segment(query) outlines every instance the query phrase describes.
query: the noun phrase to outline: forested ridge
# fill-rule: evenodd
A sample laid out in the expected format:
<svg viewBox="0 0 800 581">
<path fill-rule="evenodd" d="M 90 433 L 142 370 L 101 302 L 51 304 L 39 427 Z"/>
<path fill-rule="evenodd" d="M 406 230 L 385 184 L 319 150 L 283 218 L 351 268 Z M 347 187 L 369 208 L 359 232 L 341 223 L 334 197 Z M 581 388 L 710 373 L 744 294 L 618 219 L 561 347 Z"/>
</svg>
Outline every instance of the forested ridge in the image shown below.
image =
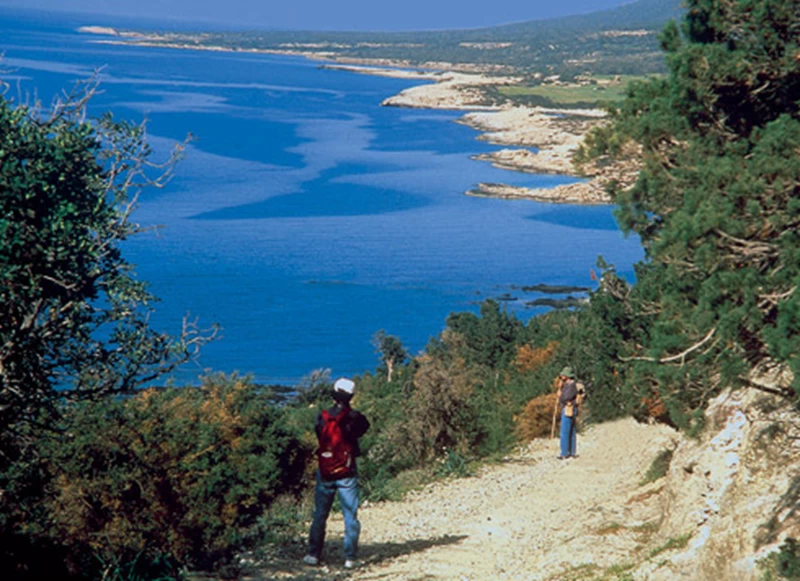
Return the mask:
<svg viewBox="0 0 800 581">
<path fill-rule="evenodd" d="M 589 72 L 596 74 L 646 74 L 664 71 L 663 57 L 658 46 L 657 34 L 668 20 L 680 17 L 680 2 L 676 0 L 639 0 L 614 9 L 595 13 L 476 29 L 414 32 L 327 32 L 266 30 L 212 32 L 200 30 L 180 33 L 166 30 L 145 32 L 148 42 L 210 47 L 221 47 L 238 50 L 276 50 L 315 53 L 330 58 L 363 59 L 389 59 L 413 66 L 428 63 L 449 63 L 477 65 L 521 72 L 559 74 L 567 76 Z"/>
<path fill-rule="evenodd" d="M 707 402 L 724 389 L 758 389 L 777 394 L 789 409 L 786 421 L 797 424 L 800 318 L 800 6 L 799 0 L 688 0 L 684 19 L 667 25 L 659 36 L 669 74 L 633 85 L 608 125 L 589 136 L 577 161 L 603 163 L 619 156 L 635 159 L 642 169 L 633 188 L 611 187 L 621 227 L 640 236 L 645 253 L 632 286 L 600 257 L 598 283 L 585 306 L 553 311 L 524 323 L 490 300 L 476 313 L 452 313 L 421 355 L 410 356 L 398 339 L 381 331 L 375 335 L 377 369 L 358 378 L 355 405 L 372 420 L 360 467 L 364 498 L 374 501 L 398 498 L 407 490 L 441 475 L 468 475 L 475 463 L 502 455 L 517 444 L 550 433 L 553 405 L 552 378 L 567 363 L 592 384 L 585 417 L 593 423 L 628 416 L 665 422 L 693 435 L 703 430 Z M 324 371 L 312 374 L 289 396 L 278 386 L 256 385 L 246 377 L 210 375 L 198 387 L 144 388 L 214 337 L 188 323 L 172 337 L 152 332 L 147 323 L 153 300 L 120 253 L 120 242 L 138 231 L 133 210 L 138 189 L 158 185 L 166 176 L 154 166 L 142 128 L 107 117 L 89 120 L 84 113 L 91 85 L 48 113 L 3 99 L 0 103 L 0 461 L 0 558 L 7 579 L 185 578 L 189 571 L 208 571 L 224 578 L 238 575 L 241 552 L 301 536 L 312 484 L 315 413 L 329 401 L 331 379 Z M 788 543 L 784 552 L 796 568 L 797 547 Z"/>
</svg>

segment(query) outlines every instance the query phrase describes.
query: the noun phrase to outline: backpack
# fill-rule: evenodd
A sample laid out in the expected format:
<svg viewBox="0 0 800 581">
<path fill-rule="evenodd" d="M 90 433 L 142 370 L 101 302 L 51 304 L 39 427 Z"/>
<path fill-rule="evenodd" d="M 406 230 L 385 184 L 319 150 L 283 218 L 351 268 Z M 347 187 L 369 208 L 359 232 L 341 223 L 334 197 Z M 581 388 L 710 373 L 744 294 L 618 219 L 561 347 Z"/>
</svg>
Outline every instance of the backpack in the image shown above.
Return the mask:
<svg viewBox="0 0 800 581">
<path fill-rule="evenodd" d="M 576 382 L 576 388 L 577 392 L 576 399 L 576 403 L 579 407 L 583 403 L 586 397 L 586 385 L 581 382 Z"/>
<path fill-rule="evenodd" d="M 590 381 L 586 383 L 581 383 L 580 381 L 575 385 L 578 389 L 578 397 L 574 399 L 578 405 L 582 405 L 586 400 L 589 396 L 589 392 L 592 391 L 592 387 L 594 384 Z"/>
<path fill-rule="evenodd" d="M 334 480 L 348 476 L 354 468 L 353 445 L 345 439 L 341 425 L 349 413 L 349 409 L 345 408 L 337 416 L 332 418 L 326 410 L 321 411 L 324 423 L 319 439 L 319 447 L 317 451 L 320 474 L 324 480 Z"/>
<path fill-rule="evenodd" d="M 565 412 L 565 416 L 570 418 L 575 417 L 577 411 L 584 402 L 587 396 L 586 391 L 586 385 L 582 382 L 576 381 L 576 396 L 574 402 L 569 402 L 564 405 Z"/>
</svg>

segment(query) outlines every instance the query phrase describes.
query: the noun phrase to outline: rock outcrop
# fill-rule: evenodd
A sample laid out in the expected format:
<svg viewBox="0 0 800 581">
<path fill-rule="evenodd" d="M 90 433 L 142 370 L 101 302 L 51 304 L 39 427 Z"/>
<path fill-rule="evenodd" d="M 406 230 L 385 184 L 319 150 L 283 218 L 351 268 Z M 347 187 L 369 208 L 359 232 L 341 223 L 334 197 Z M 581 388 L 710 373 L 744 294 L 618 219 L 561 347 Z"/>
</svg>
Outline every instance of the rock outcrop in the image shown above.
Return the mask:
<svg viewBox="0 0 800 581">
<path fill-rule="evenodd" d="M 497 107 L 487 103 L 485 92 L 481 87 L 508 85 L 520 82 L 520 78 L 512 77 L 503 77 L 453 72 L 434 73 L 431 77 L 436 83 L 412 87 L 384 100 L 381 105 L 401 107 L 460 110 L 496 110 Z"/>
<path fill-rule="evenodd" d="M 488 197 L 515 200 L 532 200 L 546 203 L 584 205 L 603 205 L 611 203 L 610 197 L 601 183 L 594 180 L 556 186 L 549 188 L 527 188 L 503 184 L 487 183 L 479 183 L 477 187 L 468 191 L 467 195 L 482 197 Z"/>
<path fill-rule="evenodd" d="M 651 581 L 683 579 L 698 581 L 716 581 L 721 580 L 756 581 L 761 578 L 757 565 L 758 561 L 778 548 L 787 537 L 800 535 L 800 465 L 796 462 L 800 456 L 800 421 L 788 403 L 778 396 L 751 389 L 725 393 L 713 400 L 706 413 L 707 429 L 699 440 L 683 438 L 674 453 L 662 498 L 663 519 L 658 535 L 664 541 L 689 536 L 685 549 L 651 570 L 644 568 L 639 572 Z"/>
</svg>

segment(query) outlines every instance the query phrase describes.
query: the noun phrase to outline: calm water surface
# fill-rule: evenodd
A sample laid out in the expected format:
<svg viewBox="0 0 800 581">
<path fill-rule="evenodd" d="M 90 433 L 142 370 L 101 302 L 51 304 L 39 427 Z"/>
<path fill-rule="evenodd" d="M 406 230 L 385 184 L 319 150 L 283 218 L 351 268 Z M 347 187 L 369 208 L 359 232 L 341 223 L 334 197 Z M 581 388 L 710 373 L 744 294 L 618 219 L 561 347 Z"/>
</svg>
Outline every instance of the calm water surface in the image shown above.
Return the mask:
<svg viewBox="0 0 800 581">
<path fill-rule="evenodd" d="M 542 295 L 521 292 L 518 287 L 538 283 L 591 286 L 590 274 L 599 254 L 631 278 L 631 264 L 642 258 L 638 239 L 625 239 L 615 226 L 611 208 L 563 206 L 468 197 L 462 194 L 480 181 L 539 187 L 568 182 L 570 178 L 503 171 L 469 157 L 496 148 L 476 140 L 477 132 L 454 122 L 462 113 L 380 107 L 380 101 L 412 85 L 409 81 L 319 69 L 317 63 L 293 57 L 129 47 L 97 43 L 100 38 L 76 33 L 77 26 L 95 24 L 150 28 L 153 24 L 91 17 L 50 17 L 0 8 L 0 51 L 4 52 L 2 77 L 15 100 L 38 97 L 45 101 L 100 69 L 102 93 L 92 102 L 94 112 L 111 110 L 117 118 L 148 122 L 149 139 L 160 157 L 190 133 L 195 137 L 168 188 L 143 192 L 135 218 L 140 224 L 164 226 L 126 243 L 125 254 L 160 299 L 153 325 L 176 334 L 187 312 L 203 325 L 221 324 L 224 338 L 206 347 L 198 363 L 185 366 L 174 378 L 181 383 L 196 383 L 198 375 L 209 370 L 252 374 L 257 381 L 296 384 L 315 369 L 329 368 L 334 376 L 363 373 L 378 364 L 370 338 L 380 329 L 399 337 L 413 354 L 442 329 L 450 312 L 476 310 L 481 299 L 509 294 L 517 299 L 503 303 L 523 319 L 537 313 L 524 304 Z"/>
</svg>

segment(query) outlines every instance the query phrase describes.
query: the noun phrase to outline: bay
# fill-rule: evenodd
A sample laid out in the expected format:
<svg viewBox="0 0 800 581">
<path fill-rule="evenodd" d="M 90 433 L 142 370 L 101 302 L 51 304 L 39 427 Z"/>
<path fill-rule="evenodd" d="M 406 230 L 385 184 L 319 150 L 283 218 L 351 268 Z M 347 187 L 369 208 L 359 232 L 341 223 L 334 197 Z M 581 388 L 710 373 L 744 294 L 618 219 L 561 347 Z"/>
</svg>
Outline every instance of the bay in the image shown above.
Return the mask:
<svg viewBox="0 0 800 581">
<path fill-rule="evenodd" d="M 0 9 L 0 47 L 6 95 L 16 101 L 49 100 L 99 70 L 101 91 L 90 104 L 94 113 L 111 110 L 116 118 L 147 123 L 149 139 L 159 159 L 190 133 L 194 136 L 173 179 L 164 190 L 144 189 L 134 219 L 141 224 L 163 226 L 125 243 L 124 254 L 159 298 L 152 325 L 175 334 L 186 314 L 203 326 L 219 323 L 223 338 L 205 347 L 198 361 L 183 367 L 173 378 L 178 384 L 197 383 L 199 375 L 213 371 L 249 373 L 257 382 L 296 385 L 315 369 L 330 369 L 333 376 L 360 374 L 374 369 L 378 361 L 370 339 L 379 328 L 400 338 L 414 354 L 442 329 L 448 313 L 477 310 L 482 299 L 504 297 L 503 306 L 524 319 L 543 311 L 525 305 L 542 294 L 521 292 L 520 287 L 533 284 L 593 286 L 590 275 L 600 254 L 628 279 L 642 252 L 637 238 L 626 239 L 616 228 L 610 207 L 581 207 L 468 197 L 463 194 L 481 181 L 542 188 L 574 180 L 564 176 L 540 176 L 496 169 L 470 157 L 497 148 L 478 140 L 476 131 L 455 122 L 463 112 L 381 108 L 380 101 L 412 85 L 410 81 L 321 69 L 318 63 L 298 57 L 137 47 L 98 43 L 102 39 L 75 31 L 82 24 L 152 29 L 155 23 L 88 16 L 53 15 Z"/>
</svg>

